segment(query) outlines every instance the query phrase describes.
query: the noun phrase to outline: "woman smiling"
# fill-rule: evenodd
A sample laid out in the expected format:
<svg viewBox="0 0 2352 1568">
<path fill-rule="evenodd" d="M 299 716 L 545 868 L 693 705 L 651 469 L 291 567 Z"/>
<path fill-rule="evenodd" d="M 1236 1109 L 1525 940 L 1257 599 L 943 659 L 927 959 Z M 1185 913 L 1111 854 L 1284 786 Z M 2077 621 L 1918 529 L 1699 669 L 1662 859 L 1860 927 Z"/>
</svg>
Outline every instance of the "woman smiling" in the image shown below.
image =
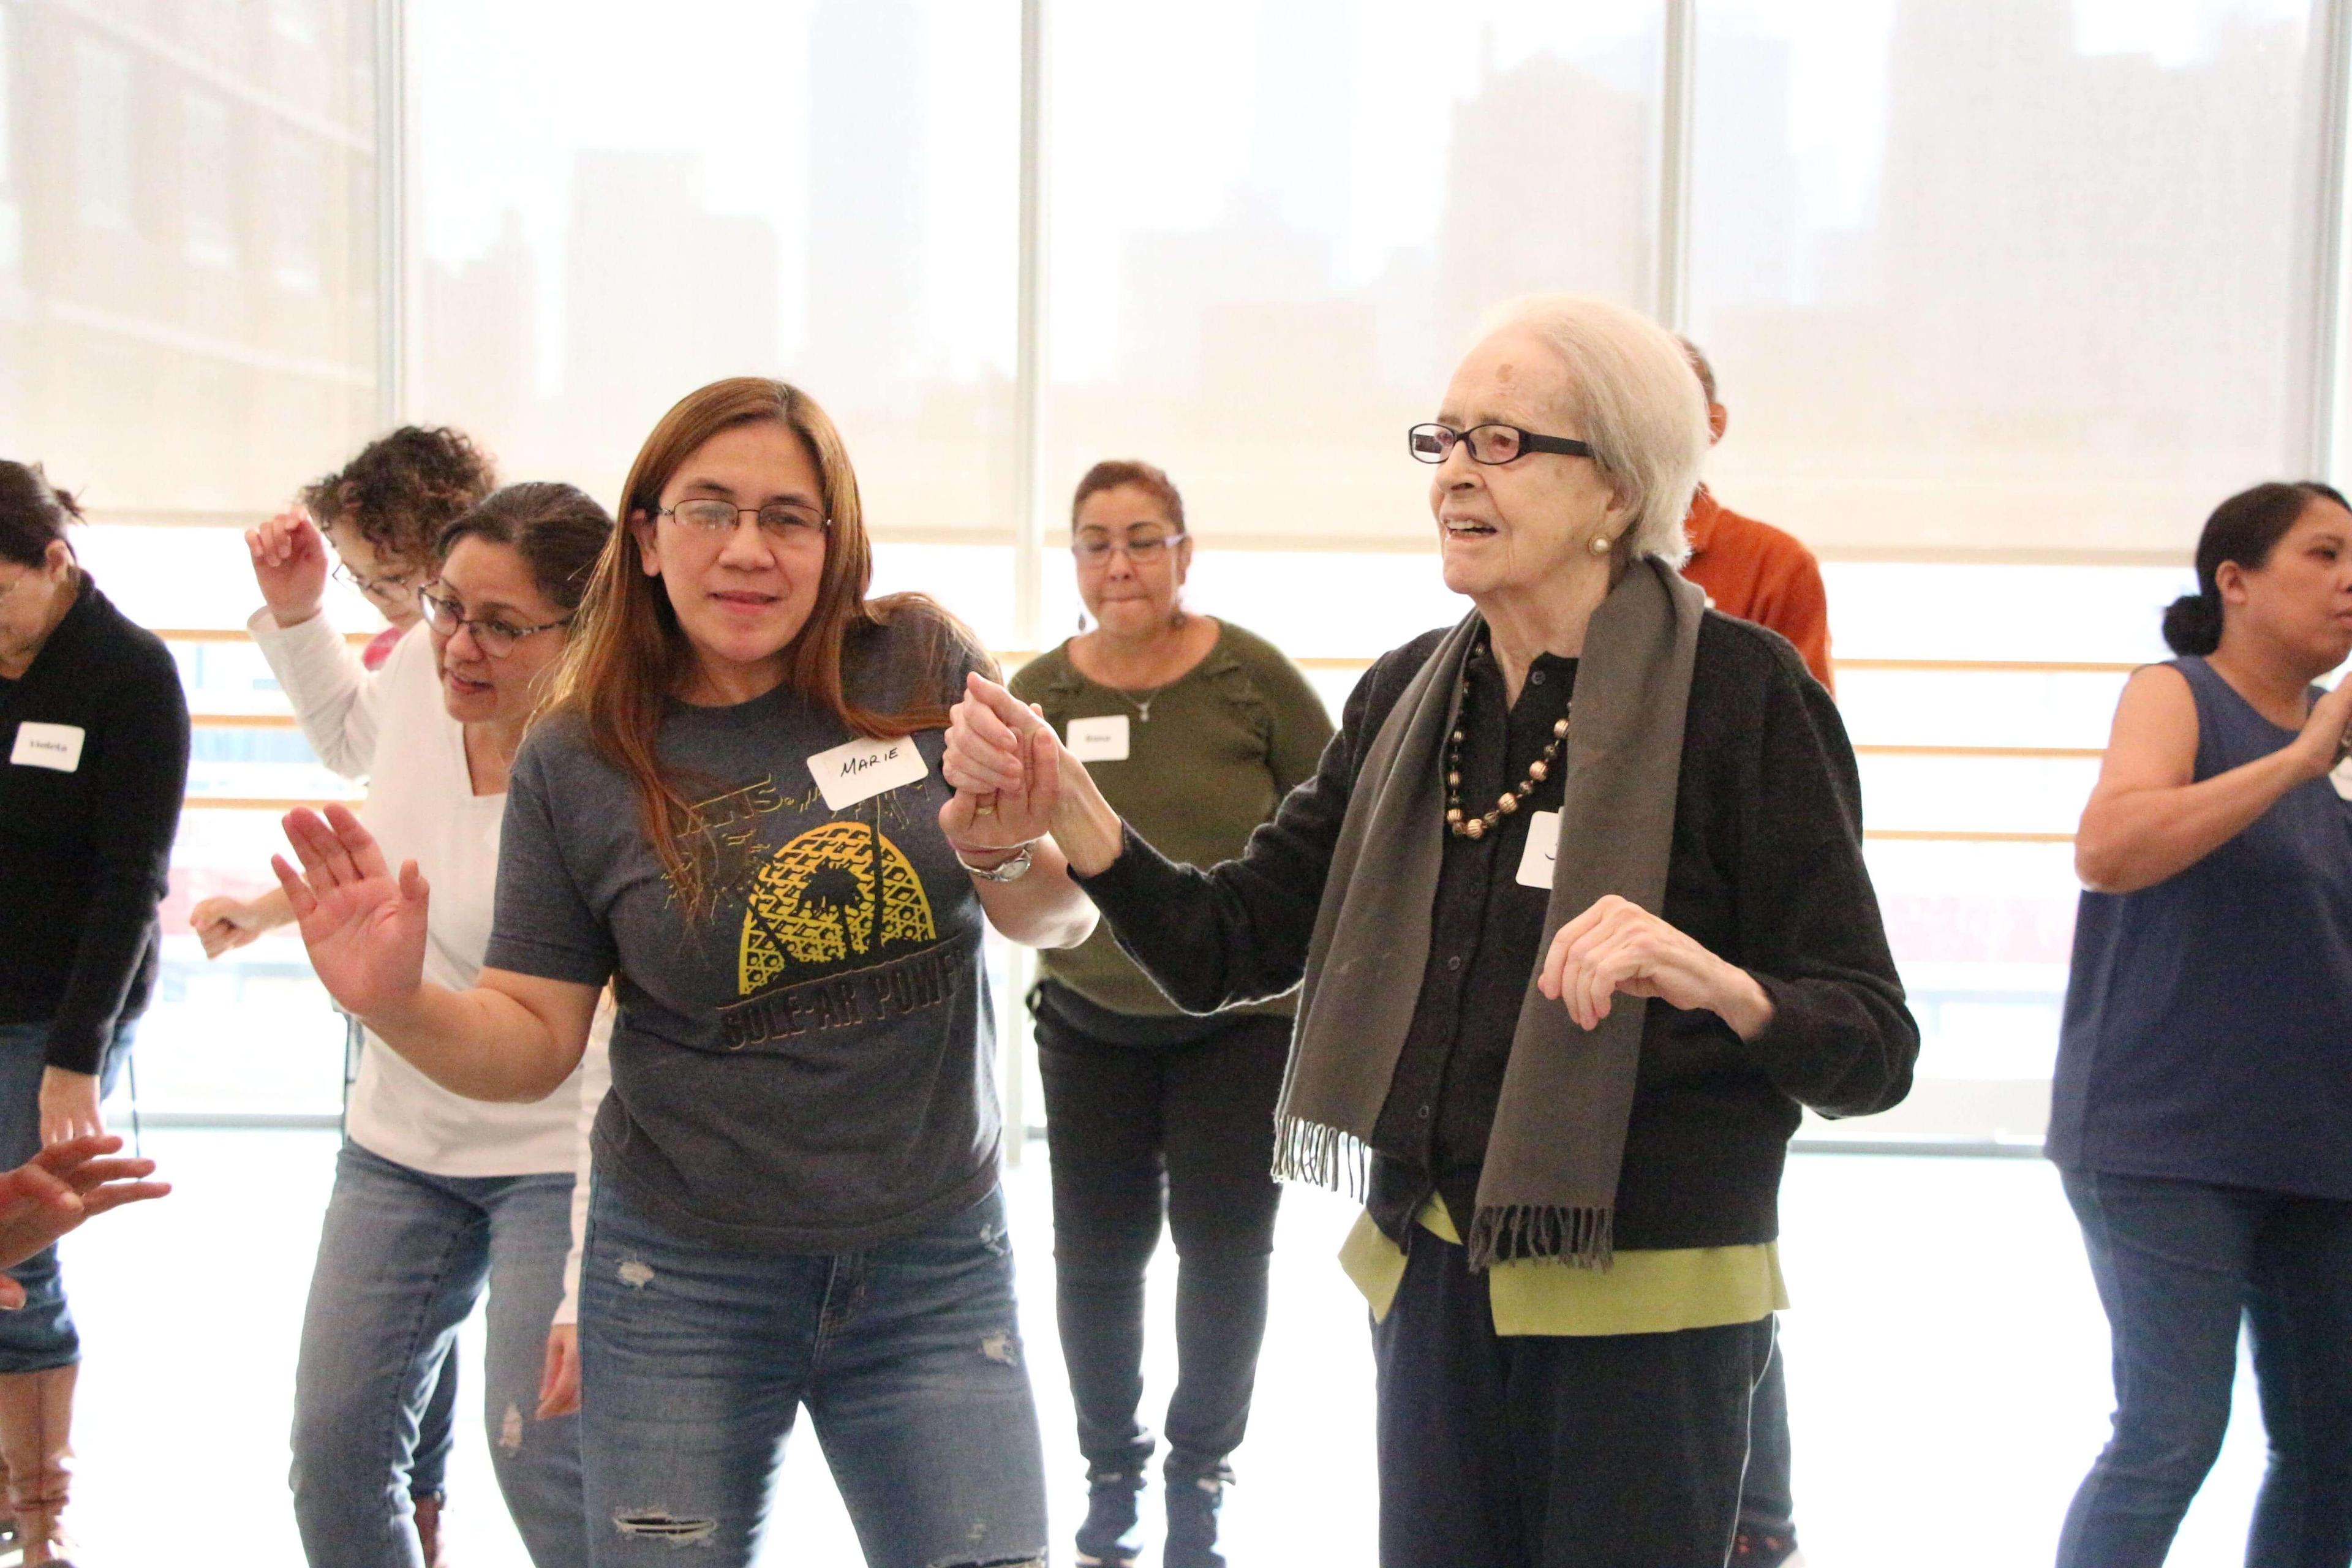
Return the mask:
<svg viewBox="0 0 2352 1568">
<path fill-rule="evenodd" d="M 415 940 L 429 899 L 413 866 L 394 869 L 356 824 L 289 818 L 305 876 L 280 866 L 322 981 L 423 1074 L 464 1095 L 501 1101 L 544 1096 L 579 1062 L 600 988 L 617 987 L 612 1089 L 598 1118 L 580 1328 L 590 1561 L 603 1568 L 675 1562 L 682 1543 L 716 1566 L 755 1556 L 780 1447 L 805 1404 L 872 1564 L 894 1568 L 1041 1560 L 1045 1532 L 1038 1435 L 1018 1328 L 997 1165 L 1000 1134 L 982 927 L 1043 946 L 1083 941 L 1094 921 L 1055 852 L 982 848 L 937 773 L 946 704 L 987 658 L 927 599 L 867 599 L 870 561 L 855 471 L 832 421 L 796 387 L 749 377 L 713 384 L 682 399 L 648 437 L 624 486 L 625 530 L 602 562 L 550 713 L 523 746 L 505 824 L 496 923 L 478 983 L 459 990 L 422 974 Z"/>
<path fill-rule="evenodd" d="M 1719 1568 L 1733 1542 L 1752 1386 L 1765 1366 L 1780 1300 L 1775 1200 L 1787 1142 L 1806 1104 L 1837 1115 L 1881 1110 L 1904 1096 L 1917 1047 L 1863 863 L 1856 770 L 1834 707 L 1782 638 L 1713 613 L 1674 569 L 1707 432 L 1702 398 L 1674 340 L 1650 321 L 1599 301 L 1545 296 L 1509 309 L 1459 365 L 1434 423 L 1413 427 L 1449 587 L 1473 600 L 1473 614 L 1380 658 L 1359 684 L 1318 768 L 1236 858 L 1207 870 L 1171 863 L 1118 815 L 1035 713 L 979 678 L 953 714 L 946 766 L 989 840 L 1007 847 L 1051 834 L 1129 952 L 1187 1011 L 1204 1012 L 1304 986 L 1276 1128 L 1276 1172 L 1362 1195 L 1368 1208 L 1345 1259 L 1373 1306 L 1383 1563 L 1390 1568 Z"/>
</svg>

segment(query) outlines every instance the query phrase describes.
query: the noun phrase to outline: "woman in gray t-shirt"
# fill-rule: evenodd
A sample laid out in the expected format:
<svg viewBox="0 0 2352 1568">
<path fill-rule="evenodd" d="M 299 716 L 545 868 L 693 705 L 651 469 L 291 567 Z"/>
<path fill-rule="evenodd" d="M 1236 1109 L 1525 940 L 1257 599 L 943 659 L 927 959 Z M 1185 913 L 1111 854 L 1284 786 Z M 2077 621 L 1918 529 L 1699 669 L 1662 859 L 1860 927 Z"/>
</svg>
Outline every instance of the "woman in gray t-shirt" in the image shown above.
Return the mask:
<svg viewBox="0 0 2352 1568">
<path fill-rule="evenodd" d="M 582 1288 L 583 1437 L 592 1563 L 659 1563 L 689 1541 L 715 1568 L 755 1556 L 775 1457 L 804 1403 L 873 1565 L 1024 1560 L 1045 1551 L 1039 1437 L 1018 1333 L 1002 1198 L 982 922 L 1034 946 L 1082 942 L 1093 922 L 1050 843 L 1016 853 L 959 846 L 944 828 L 940 751 L 946 706 L 987 658 L 928 599 L 866 599 L 871 563 L 854 473 L 835 428 L 811 399 L 783 383 L 739 377 L 684 398 L 649 436 L 625 485 L 625 526 L 601 563 L 550 710 L 514 763 L 494 931 L 478 986 L 457 993 L 423 982 L 417 966 L 426 889 L 410 867 L 396 876 L 347 814 L 289 818 L 305 879 L 280 866 L 321 980 L 386 1042 L 442 1085 L 478 1099 L 530 1099 L 549 1092 L 579 1059 L 599 989 L 614 984 L 614 1086 L 595 1124 L 594 1188 Z"/>
</svg>

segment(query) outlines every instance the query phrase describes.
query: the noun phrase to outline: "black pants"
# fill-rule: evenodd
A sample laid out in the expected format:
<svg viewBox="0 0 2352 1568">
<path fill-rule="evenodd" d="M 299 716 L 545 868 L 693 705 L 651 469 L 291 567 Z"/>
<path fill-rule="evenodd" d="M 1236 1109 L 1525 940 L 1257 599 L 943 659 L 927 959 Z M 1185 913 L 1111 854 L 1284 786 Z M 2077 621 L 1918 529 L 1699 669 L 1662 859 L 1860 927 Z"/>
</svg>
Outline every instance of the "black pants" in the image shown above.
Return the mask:
<svg viewBox="0 0 2352 1568">
<path fill-rule="evenodd" d="M 1138 1471 L 1152 1452 L 1152 1436 L 1137 1420 L 1142 1388 L 1145 1272 L 1166 1217 L 1180 1259 L 1176 1300 L 1179 1381 L 1166 1415 L 1170 1473 L 1202 1477 L 1214 1472 L 1244 1435 L 1265 1319 L 1269 1268 L 1279 1189 L 1271 1177 L 1273 1115 L 1288 1049 L 1289 1018 L 1244 1016 L 1187 1045 L 1129 1046 L 1096 1038 L 1046 1007 L 1037 1013 L 1037 1035 L 1051 1156 L 1058 1326 L 1076 1412 L 1079 1448 L 1095 1469 Z"/>
<path fill-rule="evenodd" d="M 1584 1337 L 1501 1337 L 1494 1330 L 1486 1279 L 1468 1272 L 1463 1249 L 1422 1231 L 1412 1236 L 1405 1276 L 1388 1315 L 1372 1331 L 1377 1372 L 1381 1568 L 1722 1568 L 1733 1541 L 1747 1450 L 1750 1396 L 1772 1350 L 1773 1321 L 1654 1334 Z"/>
<path fill-rule="evenodd" d="M 1793 1537 L 1795 1532 L 1792 1491 L 1792 1459 L 1785 1377 L 1785 1346 L 1776 1340 L 1768 1369 L 1756 1388 L 1751 1408 L 1748 1459 L 1739 1511 L 1740 1527 L 1760 1533 Z"/>
</svg>

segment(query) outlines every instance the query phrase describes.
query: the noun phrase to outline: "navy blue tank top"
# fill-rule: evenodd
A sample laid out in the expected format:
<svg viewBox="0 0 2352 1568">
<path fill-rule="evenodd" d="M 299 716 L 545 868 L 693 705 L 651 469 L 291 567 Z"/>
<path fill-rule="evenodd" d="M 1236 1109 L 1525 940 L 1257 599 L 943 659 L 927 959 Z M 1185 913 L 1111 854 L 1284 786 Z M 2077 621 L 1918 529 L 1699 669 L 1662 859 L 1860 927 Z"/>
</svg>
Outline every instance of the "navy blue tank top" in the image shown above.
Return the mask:
<svg viewBox="0 0 2352 1568">
<path fill-rule="evenodd" d="M 2326 778 L 2297 785 L 2236 837 L 2175 877 L 2130 895 L 2082 894 L 2045 1148 L 2063 1168 L 2174 1178 L 2352 1201 L 2352 806 Z M 2194 779 L 2202 781 L 2283 749 L 2296 737 L 2262 716 L 2200 657 L 2172 661 L 2190 685 L 2200 725 Z"/>
</svg>

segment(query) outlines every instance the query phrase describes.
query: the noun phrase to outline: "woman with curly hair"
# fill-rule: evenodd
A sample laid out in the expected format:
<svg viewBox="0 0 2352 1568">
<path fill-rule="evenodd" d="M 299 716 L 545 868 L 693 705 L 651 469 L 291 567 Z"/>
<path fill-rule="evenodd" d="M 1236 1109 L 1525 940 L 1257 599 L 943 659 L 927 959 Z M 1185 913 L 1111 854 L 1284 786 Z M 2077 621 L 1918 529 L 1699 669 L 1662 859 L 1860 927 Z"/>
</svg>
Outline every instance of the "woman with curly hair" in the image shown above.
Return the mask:
<svg viewBox="0 0 2352 1568">
<path fill-rule="evenodd" d="M 313 549 L 331 545 L 338 563 L 334 574 L 359 589 L 391 624 L 362 655 L 367 669 L 380 668 L 401 636 L 421 618 L 416 593 L 431 574 L 436 544 L 445 528 L 498 488 L 493 459 L 463 433 L 453 428 L 404 426 L 374 439 L 341 468 L 303 487 L 295 508 L 267 525 Z M 318 535 L 306 542 L 299 524 L 306 515 Z"/>
</svg>

